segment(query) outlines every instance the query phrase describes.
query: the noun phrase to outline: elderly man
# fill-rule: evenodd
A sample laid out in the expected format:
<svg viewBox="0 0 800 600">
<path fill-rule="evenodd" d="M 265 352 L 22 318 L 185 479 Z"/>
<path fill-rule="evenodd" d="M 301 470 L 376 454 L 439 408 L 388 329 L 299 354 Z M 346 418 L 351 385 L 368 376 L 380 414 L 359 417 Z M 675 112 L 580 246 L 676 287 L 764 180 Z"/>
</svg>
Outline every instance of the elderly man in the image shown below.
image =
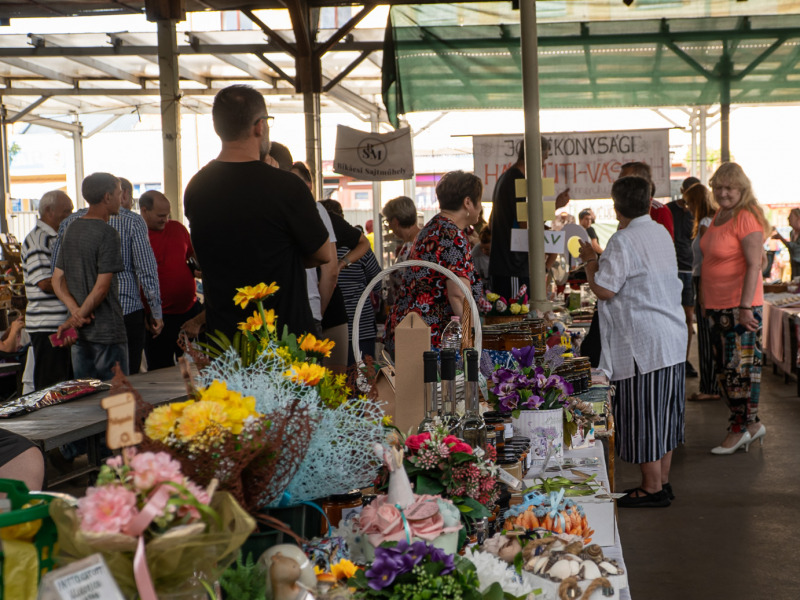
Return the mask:
<svg viewBox="0 0 800 600">
<path fill-rule="evenodd" d="M 60 248 L 56 256 L 52 283 L 55 293 L 68 309 L 70 316 L 57 330 L 57 336 L 69 344 L 68 333 L 71 328 L 77 329 L 78 340 L 71 349 L 75 377 L 108 380 L 114 375 L 112 369 L 117 362 L 126 373 L 128 360 L 125 324 L 118 294 L 118 287 L 115 274 L 124 271 L 118 232 L 108 224 L 110 216 L 119 213 L 122 194 L 119 179 L 108 173 L 94 173 L 83 180 L 82 193 L 89 206 L 80 217 L 71 221 L 62 236 Z"/>
<path fill-rule="evenodd" d="M 159 284 L 156 262 L 149 241 L 147 226 L 141 216 L 125 208 L 122 202 L 126 195 L 122 190 L 122 180 L 120 180 L 121 189 L 121 205 L 118 213 L 111 213 L 108 224 L 119 233 L 124 270 L 119 274 L 119 300 L 123 311 L 127 339 L 130 374 L 139 373 L 144 348 L 146 329 L 146 312 L 141 297 L 145 298 L 151 321 L 150 331 L 154 334 L 159 334 L 163 326 Z M 59 230 L 59 237 L 53 248 L 53 256 L 56 256 L 67 227 L 76 219 L 84 216 L 88 209 L 81 209 L 64 221 Z"/>
<path fill-rule="evenodd" d="M 237 330 L 238 324 L 253 314 L 253 306 L 243 311 L 233 301 L 237 288 L 275 281 L 281 289 L 265 301 L 266 309 L 275 309 L 281 330 L 285 324 L 291 332 L 297 334 L 315 330 L 309 302 L 299 301 L 308 297 L 304 268 L 325 264 L 328 256 L 328 233 L 320 217 L 308 187 L 294 174 L 274 168 L 259 160 L 260 151 L 269 147 L 269 134 L 265 101 L 260 92 L 247 85 L 232 85 L 217 93 L 212 110 L 214 128 L 221 140 L 221 153 L 193 177 L 185 190 L 184 205 L 191 229 L 191 237 L 203 275 L 208 331 L 219 330 L 231 337 Z"/>
<path fill-rule="evenodd" d="M 39 219 L 35 227 L 26 237 L 22 246 L 21 255 L 27 300 L 26 317 L 26 327 L 31 339 L 34 355 L 34 388 L 38 390 L 72 378 L 70 351 L 67 347 L 54 347 L 48 339 L 69 316 L 67 309 L 54 292 L 52 283 L 51 270 L 53 255 L 52 249 L 60 224 L 73 212 L 73 203 L 67 194 L 58 189 L 44 194 L 39 203 Z"/>
<path fill-rule="evenodd" d="M 175 365 L 175 358 L 181 356 L 183 352 L 177 343 L 182 324 L 199 313 L 201 309 L 197 301 L 195 277 L 200 275 L 189 263 L 197 263 L 189 232 L 179 221 L 170 220 L 170 204 L 168 198 L 159 191 L 150 190 L 142 194 L 139 200 L 141 214 L 147 224 L 150 243 L 154 253 L 157 265 L 161 295 L 164 327 L 160 335 L 148 336 L 145 343 L 145 351 L 148 371 Z"/>
</svg>

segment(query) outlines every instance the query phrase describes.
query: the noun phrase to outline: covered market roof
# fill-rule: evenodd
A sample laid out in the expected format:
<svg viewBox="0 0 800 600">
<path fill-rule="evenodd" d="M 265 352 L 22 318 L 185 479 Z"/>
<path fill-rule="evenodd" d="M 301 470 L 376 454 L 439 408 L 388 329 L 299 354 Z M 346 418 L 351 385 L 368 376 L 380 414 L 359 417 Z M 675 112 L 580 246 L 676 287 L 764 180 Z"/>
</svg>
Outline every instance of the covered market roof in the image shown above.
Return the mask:
<svg viewBox="0 0 800 600">
<path fill-rule="evenodd" d="M 736 16 L 683 19 L 611 20 L 592 22 L 545 22 L 539 24 L 539 93 L 541 108 L 586 108 L 709 105 L 726 100 L 733 104 L 792 102 L 800 101 L 800 13 L 775 16 Z M 495 2 L 461 5 L 394 6 L 391 10 L 384 56 L 384 100 L 391 118 L 406 112 L 461 109 L 520 109 L 522 105 L 522 85 L 519 14 L 509 4 Z"/>
</svg>

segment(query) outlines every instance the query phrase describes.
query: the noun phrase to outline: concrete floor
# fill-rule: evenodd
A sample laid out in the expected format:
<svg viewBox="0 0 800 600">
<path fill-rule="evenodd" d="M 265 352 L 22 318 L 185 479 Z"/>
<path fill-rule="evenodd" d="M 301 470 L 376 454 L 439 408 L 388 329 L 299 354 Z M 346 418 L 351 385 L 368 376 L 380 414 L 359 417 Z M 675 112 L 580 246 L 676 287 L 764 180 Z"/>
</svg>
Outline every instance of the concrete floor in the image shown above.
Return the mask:
<svg viewBox="0 0 800 600">
<path fill-rule="evenodd" d="M 686 444 L 675 451 L 670 479 L 676 496 L 670 508 L 619 509 L 618 522 L 633 600 L 800 600 L 800 542 L 797 537 L 800 526 L 800 477 L 797 472 L 800 453 L 800 399 L 796 395 L 796 382 L 784 383 L 784 375 L 774 375 L 770 364 L 763 369 L 759 415 L 767 429 L 763 447 L 751 444 L 749 454 L 741 450 L 736 455 L 716 456 L 708 452 L 725 438 L 728 410 L 722 401 L 686 402 Z M 617 460 L 616 490 L 639 486 L 639 468 Z M 687 397 L 697 390 L 698 379 L 687 379 Z M 696 350 L 692 362 L 697 367 Z"/>
</svg>

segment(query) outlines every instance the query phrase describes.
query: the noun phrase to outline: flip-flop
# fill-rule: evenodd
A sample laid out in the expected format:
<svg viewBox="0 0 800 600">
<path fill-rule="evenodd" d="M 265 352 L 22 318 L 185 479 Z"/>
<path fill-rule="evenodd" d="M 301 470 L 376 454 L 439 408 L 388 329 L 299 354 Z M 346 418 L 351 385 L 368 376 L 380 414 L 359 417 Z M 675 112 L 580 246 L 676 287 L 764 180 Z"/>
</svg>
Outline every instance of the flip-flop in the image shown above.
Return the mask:
<svg viewBox="0 0 800 600">
<path fill-rule="evenodd" d="M 695 393 L 688 397 L 688 401 L 712 401 L 719 400 L 721 396 L 711 394 L 699 393 Z"/>
</svg>

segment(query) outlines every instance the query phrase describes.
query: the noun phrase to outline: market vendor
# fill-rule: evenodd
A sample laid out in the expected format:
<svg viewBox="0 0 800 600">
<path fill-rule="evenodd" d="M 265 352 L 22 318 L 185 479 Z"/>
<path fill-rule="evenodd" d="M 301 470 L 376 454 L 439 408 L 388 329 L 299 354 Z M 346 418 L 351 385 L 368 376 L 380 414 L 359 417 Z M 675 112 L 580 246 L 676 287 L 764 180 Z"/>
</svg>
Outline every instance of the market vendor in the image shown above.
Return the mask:
<svg viewBox="0 0 800 600">
<path fill-rule="evenodd" d="M 0 428 L 0 478 L 7 479 L 20 480 L 31 490 L 41 490 L 43 486 L 45 471 L 44 457 L 40 449 L 25 437 Z"/>
<path fill-rule="evenodd" d="M 622 177 L 614 183 L 611 193 L 620 228 L 610 239 L 600 258 L 590 243 L 582 242 L 580 256 L 585 261 L 587 278 L 591 289 L 598 298 L 601 345 L 600 368 L 606 371 L 617 392 L 614 410 L 620 459 L 640 465 L 643 482 L 617 501 L 619 507 L 668 507 L 673 497 L 669 476 L 673 448 L 684 441 L 685 357 L 687 334 L 681 302 L 682 285 L 678 277 L 674 246 L 668 231 L 649 216 L 651 184 L 642 177 Z"/>
<path fill-rule="evenodd" d="M 419 233 L 409 256 L 410 260 L 422 260 L 438 264 L 452 271 L 471 292 L 476 299 L 480 298 L 481 288 L 472 260 L 469 241 L 463 229 L 477 223 L 480 217 L 483 186 L 481 180 L 474 174 L 461 171 L 452 171 L 444 175 L 436 186 L 436 193 L 441 211 L 431 219 Z M 431 346 L 439 348 L 442 331 L 453 316 L 462 316 L 464 295 L 461 289 L 456 283 L 430 268 L 420 267 L 404 268 L 402 283 L 397 301 L 392 307 L 387 319 L 384 344 L 390 352 L 394 352 L 394 329 L 409 312 L 417 312 L 431 328 Z"/>
</svg>

